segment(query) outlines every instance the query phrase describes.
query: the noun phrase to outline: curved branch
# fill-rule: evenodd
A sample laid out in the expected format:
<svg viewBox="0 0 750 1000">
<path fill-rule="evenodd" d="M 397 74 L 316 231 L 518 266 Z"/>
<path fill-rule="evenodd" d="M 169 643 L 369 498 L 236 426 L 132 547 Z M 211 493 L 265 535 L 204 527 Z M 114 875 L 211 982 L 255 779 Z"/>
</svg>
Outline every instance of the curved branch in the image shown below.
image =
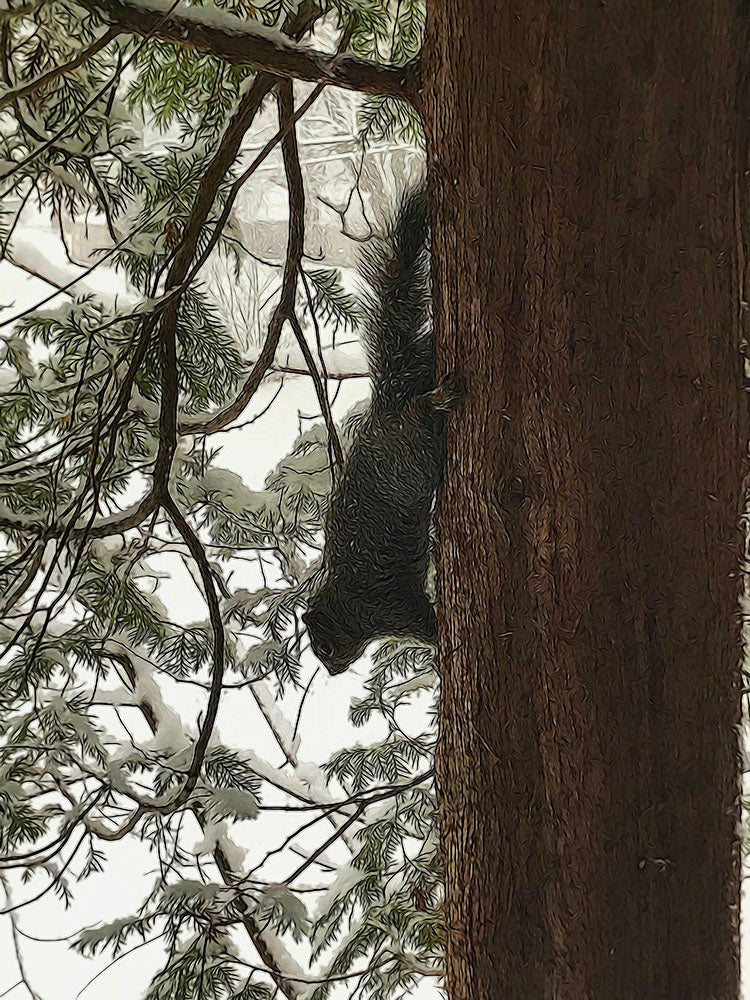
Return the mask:
<svg viewBox="0 0 750 1000">
<path fill-rule="evenodd" d="M 180 433 L 209 434 L 221 429 L 241 414 L 257 390 L 273 363 L 284 324 L 294 313 L 298 274 L 304 250 L 304 188 L 299 164 L 290 153 L 294 122 L 322 89 L 320 85 L 295 114 L 292 96 L 285 87 L 278 92 L 280 128 L 272 143 L 280 136 L 289 193 L 289 233 L 280 299 L 270 320 L 266 340 L 250 374 L 235 398 L 229 405 L 207 420 L 187 421 L 180 425 Z M 235 183 L 237 188 L 257 165 L 259 156 Z M 217 224 L 214 235 L 218 236 L 223 225 L 223 216 Z"/>
<path fill-rule="evenodd" d="M 222 692 L 225 667 L 225 651 L 226 641 L 220 605 L 210 565 L 199 539 L 172 498 L 168 497 L 164 503 L 164 507 L 187 547 L 198 568 L 202 582 L 213 635 L 213 660 L 210 691 L 204 720 L 200 730 L 186 779 L 175 800 L 170 803 L 170 810 L 184 804 L 189 799 L 198 781 L 218 712 Z"/>
<path fill-rule="evenodd" d="M 396 96 L 416 103 L 420 87 L 420 64 L 415 60 L 403 66 L 382 65 L 350 55 L 340 56 L 307 48 L 289 41 L 276 30 L 253 21 L 242 21 L 216 9 L 182 6 L 168 17 L 163 17 L 169 5 L 163 0 L 80 0 L 82 6 L 129 32 L 157 37 L 210 54 L 228 63 L 253 66 L 273 76 L 327 84 L 370 94 Z"/>
<path fill-rule="evenodd" d="M 217 243 L 239 190 L 280 140 L 288 186 L 290 213 L 289 236 L 283 274 L 281 298 L 274 311 L 263 347 L 251 371 L 234 400 L 210 418 L 181 422 L 178 429 L 181 434 L 212 434 L 224 428 L 241 414 L 259 387 L 266 374 L 272 367 L 284 322 L 294 314 L 297 280 L 304 254 L 304 187 L 296 147 L 295 125 L 322 93 L 326 84 L 319 84 L 295 112 L 292 92 L 281 88 L 279 94 L 280 119 L 278 132 L 269 140 L 244 173 L 234 182 L 210 239 L 188 277 L 192 278 Z M 339 52 L 349 44 L 353 28 L 351 21 L 340 38 Z"/>
<path fill-rule="evenodd" d="M 141 801 L 127 820 L 114 831 L 97 830 L 97 835 L 106 840 L 118 840 L 134 829 L 147 812 L 169 814 L 187 802 L 196 786 L 219 708 L 225 665 L 225 638 L 219 602 L 209 564 L 200 541 L 169 492 L 169 477 L 177 440 L 178 378 L 176 347 L 176 331 L 180 301 L 177 294 L 163 314 L 161 326 L 162 374 L 162 400 L 160 418 L 160 444 L 155 464 L 153 491 L 141 504 L 156 503 L 167 512 L 198 567 L 202 581 L 214 638 L 214 653 L 209 700 L 187 775 L 176 796 Z M 264 78 L 258 78 L 241 105 L 200 183 L 192 213 L 167 279 L 167 288 L 181 286 L 187 277 L 199 234 L 212 205 L 216 189 L 236 155 L 241 139 L 265 96 Z M 286 319 L 293 315 L 298 270 L 304 246 L 304 192 L 302 176 L 290 123 L 294 115 L 292 87 L 281 86 L 278 97 L 280 125 L 286 128 L 282 140 L 290 203 L 289 248 L 277 323 L 269 332 L 269 337 L 277 326 L 276 342 Z"/>
</svg>

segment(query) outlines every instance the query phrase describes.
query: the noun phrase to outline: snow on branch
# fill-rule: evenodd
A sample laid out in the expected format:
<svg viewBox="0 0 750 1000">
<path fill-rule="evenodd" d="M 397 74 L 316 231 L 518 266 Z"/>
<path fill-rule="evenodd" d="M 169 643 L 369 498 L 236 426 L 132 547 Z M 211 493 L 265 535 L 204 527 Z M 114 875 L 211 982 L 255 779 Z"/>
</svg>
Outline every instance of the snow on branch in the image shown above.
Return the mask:
<svg viewBox="0 0 750 1000">
<path fill-rule="evenodd" d="M 227 11 L 202 7 L 188 7 L 181 3 L 176 8 L 172 0 L 80 0 L 82 6 L 125 31 L 178 43 L 213 55 L 229 63 L 253 66 L 274 76 L 327 84 L 371 94 L 396 96 L 415 102 L 419 88 L 419 63 L 414 61 L 402 66 L 382 65 L 350 55 L 336 55 L 304 47 L 289 40 L 277 30 L 255 22 L 241 20 Z"/>
<path fill-rule="evenodd" d="M 23 271 L 67 295 L 93 295 L 110 304 L 131 307 L 145 304 L 142 296 L 111 268 L 99 263 L 95 267 L 78 265 L 70 261 L 58 237 L 53 230 L 53 221 L 44 219 L 35 225 L 26 225 L 14 234 L 11 245 L 5 247 L 5 255 L 8 262 Z M 8 210 L 12 210 L 12 203 L 9 198 L 7 205 Z"/>
</svg>

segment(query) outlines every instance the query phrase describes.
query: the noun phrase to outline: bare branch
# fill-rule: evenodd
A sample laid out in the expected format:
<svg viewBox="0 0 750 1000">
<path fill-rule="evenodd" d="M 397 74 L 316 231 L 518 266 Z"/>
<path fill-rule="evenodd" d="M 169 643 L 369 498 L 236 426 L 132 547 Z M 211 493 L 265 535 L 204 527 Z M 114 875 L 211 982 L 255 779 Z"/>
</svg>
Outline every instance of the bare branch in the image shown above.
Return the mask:
<svg viewBox="0 0 750 1000">
<path fill-rule="evenodd" d="M 213 662 L 211 674 L 211 686 L 204 720 L 196 744 L 192 761 L 185 781 L 176 799 L 169 806 L 173 808 L 187 801 L 197 783 L 218 711 L 222 690 L 225 665 L 225 648 L 226 642 L 220 605 L 211 568 L 199 539 L 172 498 L 168 497 L 164 503 L 165 509 L 170 516 L 175 527 L 183 539 L 198 567 L 204 590 L 213 636 Z"/>
<path fill-rule="evenodd" d="M 132 33 L 157 37 L 213 55 L 228 63 L 254 66 L 272 76 L 327 84 L 371 94 L 385 94 L 416 102 L 419 90 L 420 64 L 415 60 L 403 66 L 382 65 L 349 55 L 336 55 L 307 48 L 289 41 L 276 31 L 254 21 L 237 19 L 230 22 L 225 13 L 199 7 L 183 7 L 165 18 L 166 3 L 162 0 L 80 0 L 83 6 Z"/>
<path fill-rule="evenodd" d="M 343 824 L 333 832 L 331 836 L 318 848 L 285 880 L 287 884 L 291 884 L 309 867 L 334 843 L 361 817 L 366 808 L 366 804 L 361 804 Z"/>
<path fill-rule="evenodd" d="M 329 443 L 336 461 L 331 463 L 331 471 L 333 476 L 335 467 L 340 468 L 343 464 L 343 452 L 334 422 L 325 384 L 316 366 L 314 358 L 297 318 L 294 314 L 289 320 L 307 365 L 309 374 L 312 378 L 327 430 Z"/>
<path fill-rule="evenodd" d="M 229 405 L 207 420 L 187 421 L 180 426 L 181 433 L 209 434 L 219 430 L 238 417 L 249 403 L 273 363 L 284 324 L 294 312 L 298 273 L 304 249 L 304 192 L 301 171 L 288 161 L 285 151 L 285 167 L 287 174 L 290 218 L 287 251 L 280 298 L 269 323 L 268 333 L 259 357 L 237 396 Z M 322 86 L 317 88 L 296 114 L 289 95 L 282 90 L 279 94 L 280 130 L 271 142 L 275 145 L 280 137 L 283 151 L 288 149 L 294 123 L 322 90 Z M 233 200 L 232 195 L 258 166 L 261 158 L 271 148 L 270 143 L 248 169 L 235 183 L 226 204 Z M 211 239 L 217 238 L 228 214 L 227 205 Z"/>
<path fill-rule="evenodd" d="M 325 376 L 326 379 L 336 381 L 342 381 L 350 379 L 363 379 L 370 378 L 370 372 L 336 372 L 326 371 Z M 274 365 L 272 371 L 284 374 L 307 376 L 311 374 L 308 368 L 298 368 Z"/>
</svg>

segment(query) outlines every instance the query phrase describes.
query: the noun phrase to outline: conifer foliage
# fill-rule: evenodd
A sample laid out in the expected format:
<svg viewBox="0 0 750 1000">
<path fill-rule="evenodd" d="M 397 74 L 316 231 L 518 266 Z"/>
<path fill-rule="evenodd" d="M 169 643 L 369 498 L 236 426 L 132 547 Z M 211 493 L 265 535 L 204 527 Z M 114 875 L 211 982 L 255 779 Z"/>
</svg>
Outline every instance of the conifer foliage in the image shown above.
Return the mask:
<svg viewBox="0 0 750 1000">
<path fill-rule="evenodd" d="M 304 257 L 305 189 L 295 125 L 321 92 L 321 83 L 302 101 L 288 77 L 303 76 L 307 50 L 328 67 L 310 33 L 322 28 L 339 39 L 341 82 L 367 93 L 360 109 L 363 146 L 380 136 L 416 135 L 416 115 L 398 96 L 419 49 L 424 11 L 419 0 L 364 0 L 174 3 L 3 0 L 0 12 L 0 250 L 3 259 L 33 271 L 34 258 L 19 249 L 29 211 L 49 219 L 67 254 L 71 221 L 92 214 L 105 220 L 109 241 L 96 258 L 127 276 L 132 299 L 107 299 L 72 281 L 65 297 L 22 312 L 4 302 L 0 318 L 0 874 L 8 895 L 4 921 L 53 893 L 75 912 L 77 883 L 112 876 L 108 844 L 128 837 L 142 841 L 157 863 L 158 876 L 136 913 L 80 930 L 72 945 L 82 954 L 119 956 L 146 941 L 161 940 L 165 957 L 146 994 L 148 1000 L 203 1000 L 406 995 L 420 978 L 441 974 L 440 872 L 433 826 L 431 715 L 423 730 L 404 724 L 400 709 L 434 686 L 432 649 L 400 641 L 382 644 L 350 719 L 356 726 L 379 720 L 380 739 L 369 746 L 342 747 L 321 770 L 299 763 L 297 725 L 283 713 L 302 699 L 313 675 L 299 621 L 317 564 L 336 441 L 346 444 L 357 414 L 336 433 L 331 420 L 326 381 L 310 348 L 305 351 L 325 418 L 303 434 L 258 490 L 221 466 L 213 435 L 238 423 L 273 364 L 281 334 L 290 328 L 304 345 L 304 331 L 356 326 L 361 312 L 335 269 L 313 265 Z M 233 212 L 243 184 L 276 145 L 281 148 L 289 202 L 288 248 L 256 356 L 248 357 L 204 279 L 207 265 L 241 272 L 250 255 Z M 296 819 L 287 842 L 263 844 L 271 855 L 287 849 L 299 827 L 318 830 L 320 846 L 297 860 L 285 882 L 271 881 L 237 846 L 254 842 L 253 827 L 271 809 Z M 286 759 L 281 770 L 266 762 L 252 744 L 224 745 L 215 727 L 223 692 L 241 686 L 251 693 Z M 160 599 L 162 554 L 175 554 L 192 574 L 206 602 L 205 620 L 178 627 Z M 292 53 L 287 79 L 221 52 L 219 42 L 242 32 Z M 275 101 L 279 131 L 252 163 L 240 151 L 263 106 Z M 187 685 L 202 698 L 196 720 L 180 720 L 169 695 Z M 237 559 L 252 560 L 261 573 L 254 589 L 233 582 Z M 171 17 L 187 22 L 184 45 L 169 35 Z M 326 851 L 347 847 L 349 862 L 331 868 Z M 310 958 L 308 966 L 290 955 L 285 937 Z M 141 729 L 128 728 L 135 709 Z"/>
</svg>

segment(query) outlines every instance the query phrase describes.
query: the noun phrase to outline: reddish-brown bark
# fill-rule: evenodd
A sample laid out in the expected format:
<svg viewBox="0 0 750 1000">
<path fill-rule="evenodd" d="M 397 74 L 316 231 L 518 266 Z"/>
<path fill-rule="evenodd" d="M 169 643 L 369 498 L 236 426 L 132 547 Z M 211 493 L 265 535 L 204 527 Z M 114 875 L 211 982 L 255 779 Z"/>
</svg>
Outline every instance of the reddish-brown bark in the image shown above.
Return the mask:
<svg viewBox="0 0 750 1000">
<path fill-rule="evenodd" d="M 737 90 L 746 34 L 743 12 L 730 0 L 627 0 L 607 4 L 594 0 L 447 0 L 429 3 L 424 99 L 435 201 L 436 326 L 442 365 L 465 373 L 470 391 L 449 432 L 449 470 L 438 508 L 441 725 L 437 770 L 447 874 L 447 987 L 451 1000 L 728 1000 L 737 996 L 736 907 L 738 901 L 736 724 L 739 714 L 737 528 L 747 431 L 740 353 L 739 228 L 736 221 L 738 135 Z"/>
</svg>

